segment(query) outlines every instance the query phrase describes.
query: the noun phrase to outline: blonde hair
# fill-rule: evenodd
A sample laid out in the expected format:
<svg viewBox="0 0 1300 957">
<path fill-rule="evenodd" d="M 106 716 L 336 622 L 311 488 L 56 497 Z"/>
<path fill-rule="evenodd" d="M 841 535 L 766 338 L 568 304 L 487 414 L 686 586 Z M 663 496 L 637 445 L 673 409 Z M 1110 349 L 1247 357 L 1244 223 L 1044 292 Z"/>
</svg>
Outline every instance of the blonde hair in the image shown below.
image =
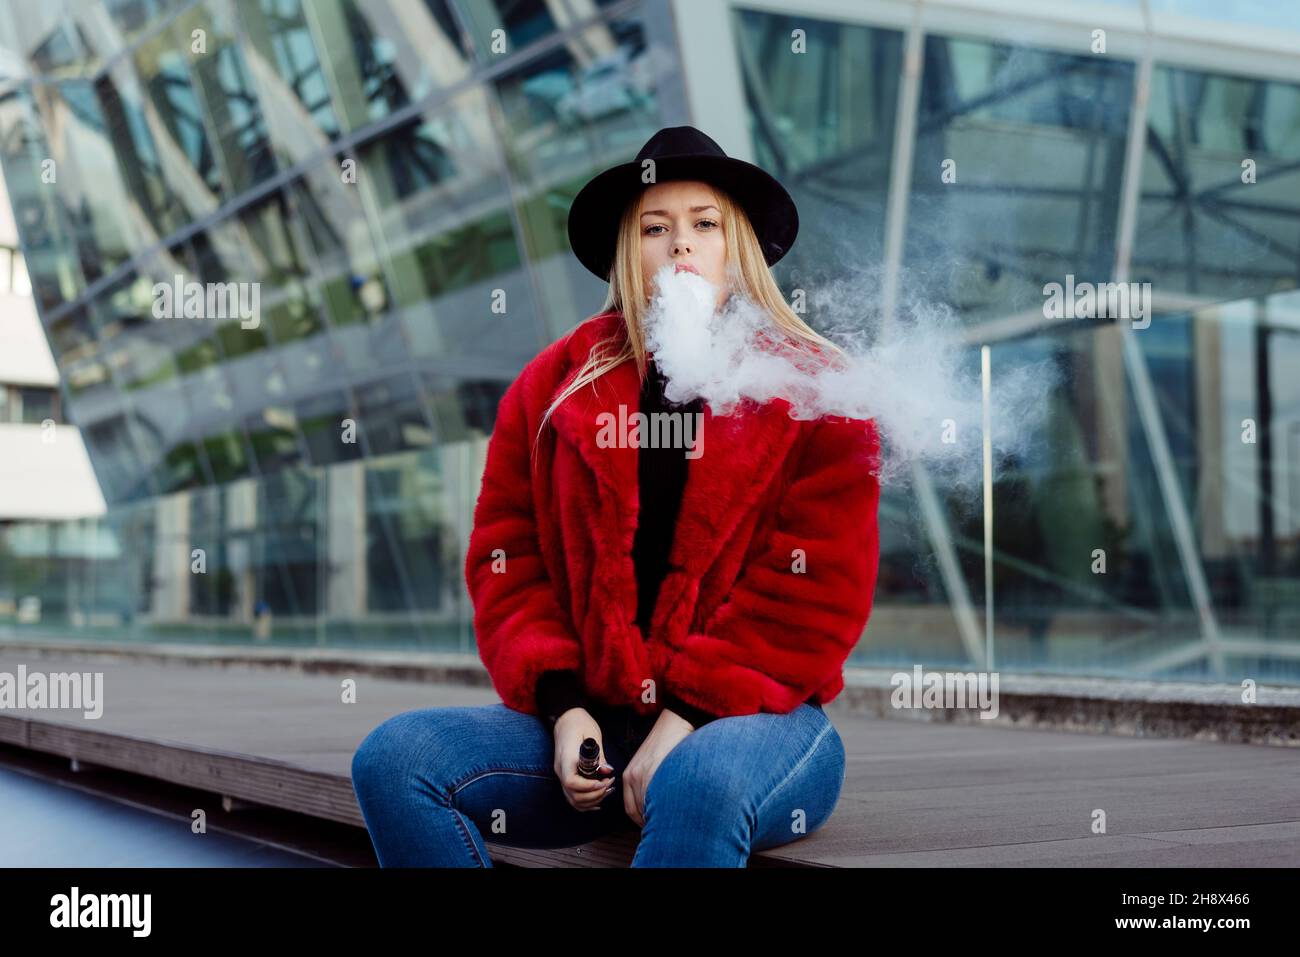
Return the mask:
<svg viewBox="0 0 1300 957">
<path fill-rule="evenodd" d="M 645 279 L 642 273 L 640 215 L 646 193 L 645 189 L 625 207 L 619 227 L 608 292 L 600 314 L 618 311 L 624 320 L 622 332 L 594 344 L 584 365 L 552 402 L 543 415 L 533 444 L 534 450 L 552 413 L 567 397 L 629 359 L 635 360 L 640 380 L 646 376 L 646 351 L 642 324 L 649 305 Z M 712 190 L 718 207 L 726 246 L 727 272 L 733 291 L 739 291 L 770 316 L 776 328 L 787 336 L 785 345 L 803 354 L 823 355 L 821 349 L 841 359 L 845 356 L 840 348 L 807 325 L 787 303 L 763 255 L 758 238 L 744 209 L 720 188 L 705 183 Z"/>
</svg>

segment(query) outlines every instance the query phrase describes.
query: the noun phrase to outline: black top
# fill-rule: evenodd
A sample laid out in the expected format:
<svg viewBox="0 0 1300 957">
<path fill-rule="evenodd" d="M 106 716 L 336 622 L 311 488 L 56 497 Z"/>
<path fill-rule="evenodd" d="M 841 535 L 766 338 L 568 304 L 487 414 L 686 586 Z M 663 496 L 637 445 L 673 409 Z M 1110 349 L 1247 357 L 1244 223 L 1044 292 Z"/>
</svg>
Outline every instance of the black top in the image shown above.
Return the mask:
<svg viewBox="0 0 1300 957">
<path fill-rule="evenodd" d="M 637 622 L 644 635 L 648 629 L 660 586 L 667 573 L 669 557 L 690 461 L 684 448 L 655 448 L 643 443 L 638 452 L 639 514 L 633 549 L 638 588 Z M 552 725 L 565 711 L 585 704 L 580 675 L 572 669 L 544 671 L 536 685 L 537 712 Z M 703 413 L 703 401 L 700 397 L 686 404 L 669 403 L 664 396 L 665 379 L 651 358 L 647 364 L 647 374 L 640 393 L 640 411 L 648 416 L 655 412 Z M 664 688 L 662 696 L 665 706 L 698 728 L 719 716 L 688 704 Z"/>
<path fill-rule="evenodd" d="M 656 448 L 644 443 L 638 453 L 638 473 L 640 508 L 633 549 L 638 585 L 637 622 L 643 633 L 647 633 L 660 586 L 667 573 L 671 548 L 690 461 L 686 456 L 688 449 L 667 447 Z M 647 365 L 647 377 L 642 386 L 640 408 L 648 417 L 656 411 L 694 415 L 703 413 L 703 401 L 700 397 L 686 404 L 669 403 L 664 395 L 666 380 L 652 359 Z M 693 427 L 689 434 L 695 439 L 698 433 Z M 687 433 L 684 427 L 680 435 L 684 438 Z"/>
</svg>

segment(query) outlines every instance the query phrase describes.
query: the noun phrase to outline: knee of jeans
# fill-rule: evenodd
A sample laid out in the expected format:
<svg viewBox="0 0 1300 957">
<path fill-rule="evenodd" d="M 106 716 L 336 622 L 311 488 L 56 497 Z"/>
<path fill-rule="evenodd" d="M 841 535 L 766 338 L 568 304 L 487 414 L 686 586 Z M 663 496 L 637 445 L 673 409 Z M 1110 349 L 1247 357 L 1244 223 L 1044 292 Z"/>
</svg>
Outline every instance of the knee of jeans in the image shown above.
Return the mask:
<svg viewBox="0 0 1300 957">
<path fill-rule="evenodd" d="M 392 784 L 414 766 L 413 751 L 428 745 L 427 725 L 422 731 L 417 731 L 411 711 L 387 719 L 371 731 L 356 750 L 351 763 L 351 771 L 354 790 L 359 794 L 366 789 L 380 783 Z"/>
<path fill-rule="evenodd" d="M 648 815 L 652 805 L 661 806 L 677 801 L 685 802 L 693 808 L 696 815 L 714 813 L 720 818 L 731 819 L 745 804 L 749 797 L 751 782 L 737 768 L 725 762 L 706 764 L 699 761 L 688 751 L 674 750 L 661 762 L 644 793 L 645 808 Z"/>
</svg>

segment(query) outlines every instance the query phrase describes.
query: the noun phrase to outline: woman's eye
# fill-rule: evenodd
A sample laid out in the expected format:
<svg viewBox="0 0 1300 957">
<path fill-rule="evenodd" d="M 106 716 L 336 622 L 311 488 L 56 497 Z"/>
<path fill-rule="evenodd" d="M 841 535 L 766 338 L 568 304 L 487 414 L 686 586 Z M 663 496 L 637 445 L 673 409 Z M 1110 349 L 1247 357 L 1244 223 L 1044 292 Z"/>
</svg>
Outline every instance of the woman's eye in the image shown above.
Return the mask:
<svg viewBox="0 0 1300 957">
<path fill-rule="evenodd" d="M 665 227 L 660 224 L 653 224 L 645 229 L 644 232 L 647 235 L 658 235 L 651 232 L 652 230 L 659 229 L 664 229 Z M 718 222 L 708 219 L 702 219 L 696 223 L 696 227 L 702 224 L 707 224 L 712 227 L 718 227 Z"/>
</svg>

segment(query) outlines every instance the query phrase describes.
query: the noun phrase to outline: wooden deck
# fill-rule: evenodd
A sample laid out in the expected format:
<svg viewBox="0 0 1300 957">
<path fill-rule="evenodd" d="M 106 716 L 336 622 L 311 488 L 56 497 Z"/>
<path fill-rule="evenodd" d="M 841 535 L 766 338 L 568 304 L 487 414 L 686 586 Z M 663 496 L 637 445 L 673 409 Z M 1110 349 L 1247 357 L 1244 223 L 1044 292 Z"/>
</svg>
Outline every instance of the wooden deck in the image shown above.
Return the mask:
<svg viewBox="0 0 1300 957">
<path fill-rule="evenodd" d="M 1300 862 L 1300 749 L 867 718 L 832 706 L 826 709 L 844 740 L 850 764 L 837 812 L 822 829 L 796 842 L 752 857 L 750 866 L 1294 866 Z M 341 705 L 339 676 L 255 667 L 30 655 L 0 648 L 0 671 L 103 671 L 106 703 L 103 718 L 91 721 L 72 711 L 0 711 L 0 741 L 210 791 L 216 795 L 364 826 L 350 783 L 351 755 L 371 729 L 393 714 L 419 707 L 486 704 L 499 700 L 490 689 L 358 675 L 357 704 Z M 562 850 L 526 850 L 489 843 L 494 862 L 527 866 L 626 866 L 635 848 L 635 832 L 601 842 Z M 1090 830 L 1094 808 L 1107 812 L 1107 834 L 1095 835 Z"/>
</svg>

